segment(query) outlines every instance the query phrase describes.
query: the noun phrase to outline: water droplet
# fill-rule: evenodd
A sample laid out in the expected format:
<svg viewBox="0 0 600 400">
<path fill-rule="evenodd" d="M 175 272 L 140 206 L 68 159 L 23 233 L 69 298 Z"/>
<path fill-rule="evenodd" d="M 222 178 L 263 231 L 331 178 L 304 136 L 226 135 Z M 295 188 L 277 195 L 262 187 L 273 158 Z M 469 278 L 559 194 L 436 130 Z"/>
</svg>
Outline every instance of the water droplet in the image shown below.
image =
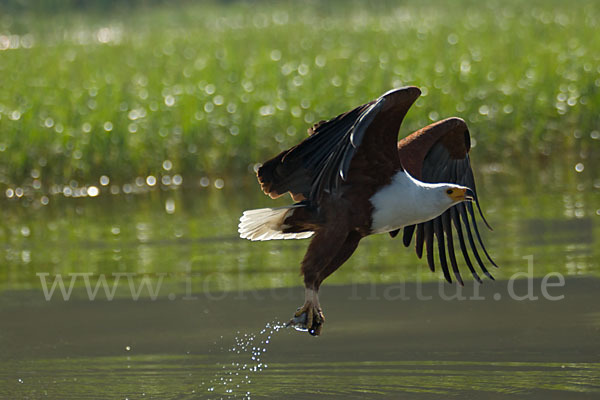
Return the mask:
<svg viewBox="0 0 600 400">
<path fill-rule="evenodd" d="M 300 64 L 298 67 L 297 72 L 298 70 L 299 75 L 304 76 L 308 74 L 309 73 L 309 69 L 308 65 L 304 64 Z"/>
<path fill-rule="evenodd" d="M 323 68 L 326 64 L 326 57 L 323 55 L 320 54 L 315 57 L 315 65 L 320 68 Z"/>
<path fill-rule="evenodd" d="M 14 121 L 15 121 L 19 120 L 21 116 L 21 112 L 17 110 L 15 110 L 9 114 L 9 118 Z"/>
<path fill-rule="evenodd" d="M 165 203 L 165 209 L 168 214 L 173 214 L 175 211 L 175 203 L 173 199 L 167 199 Z"/>
<path fill-rule="evenodd" d="M 209 84 L 205 86 L 205 90 L 204 88 L 206 94 L 211 95 L 215 93 L 216 89 L 215 85 L 213 84 Z"/>
<path fill-rule="evenodd" d="M 175 103 L 175 98 L 171 95 L 167 95 L 164 99 L 165 105 L 169 106 L 167 107 L 172 107 Z"/>
<path fill-rule="evenodd" d="M 156 183 L 156 178 L 154 176 L 150 175 L 146 178 L 146 184 L 149 186 L 154 186 Z"/>
<path fill-rule="evenodd" d="M 102 175 L 99 180 L 100 184 L 103 186 L 107 186 L 110 182 L 110 180 L 108 176 L 104 175 Z"/>
<path fill-rule="evenodd" d="M 224 97 L 222 95 L 218 95 L 213 98 L 213 103 L 218 106 L 222 105 L 224 102 Z"/>
<path fill-rule="evenodd" d="M 87 195 L 91 197 L 95 197 L 99 195 L 99 189 L 95 186 L 91 186 L 87 188 Z"/>
<path fill-rule="evenodd" d="M 163 160 L 162 168 L 167 171 L 170 171 L 172 167 L 172 162 L 169 160 L 165 160 L 164 162 Z"/>
<path fill-rule="evenodd" d="M 278 50 L 276 49 L 271 51 L 270 56 L 271 60 L 275 61 L 279 61 L 281 59 L 282 53 Z"/>
<path fill-rule="evenodd" d="M 130 351 L 131 349 L 131 347 L 130 346 L 126 346 L 125 349 L 126 351 Z"/>
<path fill-rule="evenodd" d="M 462 74 L 466 74 L 470 73 L 471 69 L 471 65 L 469 61 L 465 60 L 463 60 L 460 65 L 460 70 Z"/>
<path fill-rule="evenodd" d="M 262 116 L 269 116 L 274 114 L 275 112 L 275 107 L 272 105 L 267 105 L 260 107 L 259 112 L 261 115 Z"/>
<path fill-rule="evenodd" d="M 575 168 L 576 172 L 580 173 L 581 172 L 584 170 L 584 165 L 583 163 L 579 163 L 577 164 L 576 164 Z"/>
</svg>

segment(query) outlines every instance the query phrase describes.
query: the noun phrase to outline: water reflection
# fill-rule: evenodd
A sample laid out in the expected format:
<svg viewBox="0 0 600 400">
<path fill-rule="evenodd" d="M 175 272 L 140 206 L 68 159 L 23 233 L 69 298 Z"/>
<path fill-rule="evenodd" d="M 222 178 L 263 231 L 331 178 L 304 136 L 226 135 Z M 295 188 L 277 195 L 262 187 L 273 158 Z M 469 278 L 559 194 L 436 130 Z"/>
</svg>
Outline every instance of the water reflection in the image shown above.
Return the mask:
<svg viewBox="0 0 600 400">
<path fill-rule="evenodd" d="M 114 272 L 182 274 L 191 265 L 191 279 L 199 291 L 207 285 L 202 278 L 216 271 L 221 275 L 208 286 L 222 290 L 233 290 L 298 284 L 298 265 L 307 243 L 303 241 L 261 243 L 255 247 L 237 237 L 236 226 L 241 210 L 253 207 L 272 206 L 254 185 L 254 178 L 248 174 L 249 189 L 245 189 L 240 180 L 227 185 L 223 179 L 203 177 L 195 182 L 197 188 L 176 189 L 182 187 L 183 178 L 175 173 L 168 185 L 154 176 L 141 177 L 117 190 L 106 175 L 99 178 L 100 185 L 79 186 L 75 181 L 48 195 L 23 196 L 24 191 L 6 190 L 8 211 L 0 223 L 0 238 L 4 244 L 0 251 L 0 257 L 10 267 L 1 271 L 0 288 L 39 287 L 38 271 L 59 274 L 90 271 L 109 276 Z M 483 207 L 495 232 L 482 232 L 492 254 L 502 268 L 491 273 L 498 279 L 506 279 L 525 268 L 524 256 L 533 255 L 535 260 L 534 274 L 539 277 L 549 272 L 568 274 L 599 274 L 600 229 L 597 206 L 598 188 L 570 191 L 561 187 L 547 187 L 538 182 L 534 186 L 516 185 L 505 172 L 491 171 L 480 176 Z M 348 263 L 329 279 L 333 283 L 437 280 L 439 276 L 430 273 L 423 262 L 415 257 L 412 249 L 404 249 L 400 241 L 377 235 L 366 239 Z"/>
</svg>

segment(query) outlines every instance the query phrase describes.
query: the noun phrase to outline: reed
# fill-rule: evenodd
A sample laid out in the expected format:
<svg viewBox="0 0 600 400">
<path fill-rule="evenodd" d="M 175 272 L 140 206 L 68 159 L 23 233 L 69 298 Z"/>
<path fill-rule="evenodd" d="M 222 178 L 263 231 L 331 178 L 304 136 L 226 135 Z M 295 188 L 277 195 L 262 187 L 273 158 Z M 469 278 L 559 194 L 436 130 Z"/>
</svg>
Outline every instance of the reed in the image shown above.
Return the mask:
<svg viewBox="0 0 600 400">
<path fill-rule="evenodd" d="M 499 1 L 485 2 L 432 0 L 418 3 L 338 3 L 208 3 L 201 6 L 187 1 L 174 8 L 148 2 L 125 13 L 95 8 L 62 10 L 53 14 L 18 11 L 0 19 L 0 186 L 23 185 L 35 178 L 47 184 L 75 182 L 92 183 L 105 174 L 114 182 L 125 182 L 143 176 L 174 172 L 188 177 L 243 174 L 256 163 L 301 140 L 310 124 L 333 116 L 399 85 L 418 85 L 424 93 L 406 119 L 404 134 L 448 115 L 467 119 L 476 143 L 478 158 L 491 162 L 538 159 L 597 158 L 600 129 L 600 41 L 596 40 L 600 24 L 600 11 L 594 0 L 580 0 L 575 3 Z"/>
</svg>

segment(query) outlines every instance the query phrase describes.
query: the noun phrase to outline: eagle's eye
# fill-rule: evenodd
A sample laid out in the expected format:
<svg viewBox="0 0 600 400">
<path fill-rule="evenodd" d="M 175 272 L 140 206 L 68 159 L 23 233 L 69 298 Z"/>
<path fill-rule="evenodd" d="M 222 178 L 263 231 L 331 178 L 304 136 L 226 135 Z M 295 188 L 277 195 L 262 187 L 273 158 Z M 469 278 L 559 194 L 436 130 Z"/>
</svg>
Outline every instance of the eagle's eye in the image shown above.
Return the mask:
<svg viewBox="0 0 600 400">
<path fill-rule="evenodd" d="M 453 193 L 453 190 L 451 189 L 447 189 L 446 192 L 449 196 L 450 195 Z"/>
</svg>

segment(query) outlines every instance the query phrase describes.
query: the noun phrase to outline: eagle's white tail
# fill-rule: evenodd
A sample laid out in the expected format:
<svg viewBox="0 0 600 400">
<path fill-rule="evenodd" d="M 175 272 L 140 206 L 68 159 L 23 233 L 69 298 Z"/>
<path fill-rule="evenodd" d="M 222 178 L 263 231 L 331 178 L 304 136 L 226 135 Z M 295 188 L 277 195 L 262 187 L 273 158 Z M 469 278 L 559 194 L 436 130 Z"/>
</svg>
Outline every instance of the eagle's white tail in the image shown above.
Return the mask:
<svg viewBox="0 0 600 400">
<path fill-rule="evenodd" d="M 304 206 L 302 205 L 293 205 L 276 208 L 264 208 L 244 211 L 238 226 L 238 230 L 240 237 L 254 241 L 261 241 L 277 239 L 303 239 L 312 236 L 314 232 L 286 233 L 282 232 L 285 219 L 293 213 L 295 208 Z"/>
</svg>

